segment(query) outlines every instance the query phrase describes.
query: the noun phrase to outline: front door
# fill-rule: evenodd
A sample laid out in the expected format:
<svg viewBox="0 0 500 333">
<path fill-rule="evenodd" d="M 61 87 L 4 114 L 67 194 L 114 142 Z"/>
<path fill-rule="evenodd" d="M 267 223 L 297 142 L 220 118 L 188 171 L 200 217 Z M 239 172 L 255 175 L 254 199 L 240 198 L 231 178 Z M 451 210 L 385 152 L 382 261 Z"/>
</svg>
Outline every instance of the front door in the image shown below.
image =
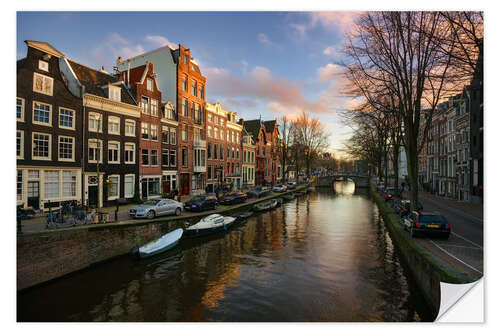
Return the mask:
<svg viewBox="0 0 500 333">
<path fill-rule="evenodd" d="M 181 186 L 182 195 L 188 195 L 189 193 L 189 174 L 185 173 L 183 174 L 181 174 L 181 182 L 180 186 Z"/>
<path fill-rule="evenodd" d="M 89 207 L 96 208 L 98 205 L 98 186 L 88 186 L 88 203 Z"/>
<path fill-rule="evenodd" d="M 39 181 L 29 181 L 28 184 L 28 206 L 33 207 L 33 209 L 39 209 L 40 198 L 39 195 Z"/>
</svg>

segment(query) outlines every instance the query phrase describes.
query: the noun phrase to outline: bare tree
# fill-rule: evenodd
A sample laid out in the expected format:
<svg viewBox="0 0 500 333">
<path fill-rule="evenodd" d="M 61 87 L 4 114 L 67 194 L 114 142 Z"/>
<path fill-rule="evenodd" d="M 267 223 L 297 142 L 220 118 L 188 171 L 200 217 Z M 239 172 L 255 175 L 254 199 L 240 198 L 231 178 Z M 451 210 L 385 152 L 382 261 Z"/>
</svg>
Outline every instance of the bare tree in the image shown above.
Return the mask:
<svg viewBox="0 0 500 333">
<path fill-rule="evenodd" d="M 295 162 L 294 154 L 292 154 L 292 150 L 291 148 L 294 142 L 293 141 L 294 137 L 293 132 L 293 123 L 284 115 L 278 119 L 279 137 L 278 151 L 280 163 L 281 163 L 283 180 L 284 181 L 288 180 L 288 175 Z"/>
</svg>

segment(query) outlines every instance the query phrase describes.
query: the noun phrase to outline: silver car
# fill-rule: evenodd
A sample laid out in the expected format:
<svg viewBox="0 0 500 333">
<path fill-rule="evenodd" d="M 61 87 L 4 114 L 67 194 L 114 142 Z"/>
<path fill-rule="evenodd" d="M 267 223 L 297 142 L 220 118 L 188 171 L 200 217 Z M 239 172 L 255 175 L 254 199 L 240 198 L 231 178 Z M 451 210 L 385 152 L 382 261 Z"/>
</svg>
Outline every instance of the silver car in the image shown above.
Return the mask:
<svg viewBox="0 0 500 333">
<path fill-rule="evenodd" d="M 142 204 L 137 206 L 132 207 L 129 211 L 129 216 L 133 218 L 147 218 L 151 219 L 157 216 L 166 215 L 170 215 L 174 214 L 178 216 L 183 210 L 183 204 L 177 201 L 169 199 L 149 199 Z"/>
</svg>

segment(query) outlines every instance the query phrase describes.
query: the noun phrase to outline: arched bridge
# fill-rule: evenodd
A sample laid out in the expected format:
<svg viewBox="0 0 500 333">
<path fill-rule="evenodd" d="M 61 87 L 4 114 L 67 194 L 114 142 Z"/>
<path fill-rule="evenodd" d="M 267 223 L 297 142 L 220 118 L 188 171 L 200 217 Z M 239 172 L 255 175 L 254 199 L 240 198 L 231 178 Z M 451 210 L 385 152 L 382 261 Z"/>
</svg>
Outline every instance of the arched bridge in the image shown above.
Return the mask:
<svg viewBox="0 0 500 333">
<path fill-rule="evenodd" d="M 356 188 L 365 188 L 369 187 L 370 181 L 370 177 L 366 175 L 349 174 L 338 174 L 332 175 L 318 176 L 316 180 L 316 186 L 323 187 L 331 187 L 334 181 L 345 179 L 351 179 L 355 184 Z"/>
</svg>

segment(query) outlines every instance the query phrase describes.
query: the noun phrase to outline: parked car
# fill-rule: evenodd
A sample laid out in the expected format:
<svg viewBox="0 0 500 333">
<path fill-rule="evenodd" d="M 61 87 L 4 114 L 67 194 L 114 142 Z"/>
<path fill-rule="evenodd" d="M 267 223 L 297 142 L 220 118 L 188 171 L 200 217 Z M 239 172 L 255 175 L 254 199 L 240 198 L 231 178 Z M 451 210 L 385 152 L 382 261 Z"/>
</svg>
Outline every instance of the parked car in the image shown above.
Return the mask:
<svg viewBox="0 0 500 333">
<path fill-rule="evenodd" d="M 194 211 L 202 211 L 206 210 L 215 209 L 217 208 L 217 199 L 215 196 L 211 195 L 197 195 L 199 196 L 195 196 L 188 201 L 184 204 L 184 208 L 185 210 Z"/>
<path fill-rule="evenodd" d="M 296 182 L 288 182 L 287 185 L 287 189 L 290 190 L 295 189 L 296 187 Z"/>
<path fill-rule="evenodd" d="M 147 218 L 151 219 L 157 216 L 174 214 L 176 215 L 180 215 L 183 209 L 182 203 L 174 200 L 168 199 L 149 199 L 142 204 L 137 206 L 132 207 L 129 211 L 129 216 L 133 218 Z"/>
<path fill-rule="evenodd" d="M 279 193 L 283 193 L 287 191 L 287 186 L 282 184 L 278 184 L 280 185 L 276 185 L 273 189 L 273 191 Z"/>
<path fill-rule="evenodd" d="M 232 192 L 220 198 L 219 199 L 219 204 L 228 205 L 236 204 L 245 202 L 247 198 L 247 195 L 241 192 Z"/>
<path fill-rule="evenodd" d="M 247 197 L 252 198 L 250 197 L 258 198 L 263 197 L 271 193 L 271 191 L 266 187 L 262 187 L 258 186 L 260 187 L 255 187 L 254 189 L 247 192 Z"/>
<path fill-rule="evenodd" d="M 414 237 L 417 235 L 427 234 L 432 235 L 437 235 L 442 237 L 448 239 L 451 232 L 451 228 L 450 224 L 445 217 L 436 212 L 413 211 L 409 214 L 403 218 L 403 227 L 410 232 L 410 236 Z"/>
<path fill-rule="evenodd" d="M 408 214 L 410 211 L 410 200 L 401 200 L 397 206 L 395 208 L 396 213 L 397 213 L 402 217 L 408 215 Z M 423 207 L 421 203 L 419 201 L 417 204 L 417 211 L 419 211 L 423 210 Z"/>
</svg>

